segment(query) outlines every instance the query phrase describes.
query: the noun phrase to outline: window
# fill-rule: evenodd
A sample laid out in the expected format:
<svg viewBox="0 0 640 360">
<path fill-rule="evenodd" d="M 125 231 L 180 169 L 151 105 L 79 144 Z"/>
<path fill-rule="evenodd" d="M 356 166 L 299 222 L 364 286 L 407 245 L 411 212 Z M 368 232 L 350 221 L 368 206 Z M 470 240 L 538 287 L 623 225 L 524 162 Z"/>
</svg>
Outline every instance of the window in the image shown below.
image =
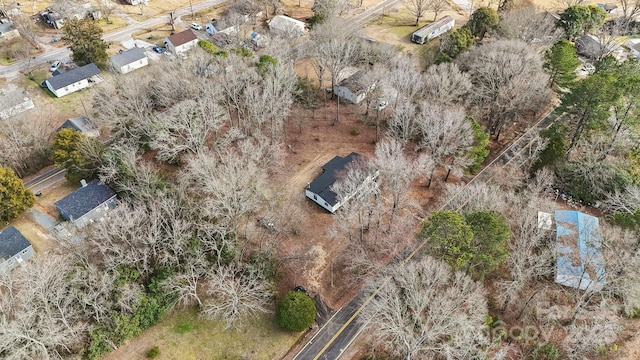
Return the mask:
<svg viewBox="0 0 640 360">
<path fill-rule="evenodd" d="M 25 248 L 22 252 L 22 254 L 26 254 L 28 251 L 28 247 L 26 250 Z"/>
<path fill-rule="evenodd" d="M 315 194 L 313 197 L 314 200 L 317 200 L 317 196 Z"/>
<path fill-rule="evenodd" d="M 329 207 L 329 204 L 325 202 L 324 205 L 327 207 Z"/>
</svg>

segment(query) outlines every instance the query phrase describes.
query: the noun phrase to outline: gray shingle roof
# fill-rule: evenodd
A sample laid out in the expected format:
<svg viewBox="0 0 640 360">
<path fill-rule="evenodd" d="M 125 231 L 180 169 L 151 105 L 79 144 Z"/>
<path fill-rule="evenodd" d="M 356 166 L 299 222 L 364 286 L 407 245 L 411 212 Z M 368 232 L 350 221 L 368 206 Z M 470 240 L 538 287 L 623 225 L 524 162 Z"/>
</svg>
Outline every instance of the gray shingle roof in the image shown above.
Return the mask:
<svg viewBox="0 0 640 360">
<path fill-rule="evenodd" d="M 144 49 L 135 47 L 131 49 L 123 52 L 123 53 L 115 55 L 111 57 L 111 61 L 113 65 L 119 68 L 128 64 L 130 64 L 145 58 L 146 57 Z"/>
<path fill-rule="evenodd" d="M 4 259 L 8 259 L 14 256 L 30 246 L 31 244 L 15 227 L 11 226 L 0 232 L 0 258 Z"/>
<path fill-rule="evenodd" d="M 51 86 L 54 90 L 60 89 L 84 79 L 87 79 L 100 73 L 100 71 L 94 63 L 91 63 L 84 66 L 76 68 L 62 74 L 53 77 L 46 80 Z"/>
<path fill-rule="evenodd" d="M 308 185 L 308 190 L 320 196 L 329 204 L 333 207 L 337 202 L 337 194 L 331 190 L 331 187 L 339 177 L 341 172 L 345 170 L 347 165 L 362 155 L 355 152 L 353 152 L 343 158 L 338 156 L 336 156 L 322 167 L 323 173 Z"/>
<path fill-rule="evenodd" d="M 93 131 L 98 129 L 88 118 L 84 117 L 76 117 L 74 118 L 70 118 L 63 123 L 63 124 L 58 130 L 69 128 L 85 133 Z"/>
<path fill-rule="evenodd" d="M 105 184 L 96 179 L 87 184 L 87 186 L 82 187 L 55 203 L 55 205 L 65 220 L 77 220 L 111 198 L 116 195 L 114 191 Z"/>
</svg>

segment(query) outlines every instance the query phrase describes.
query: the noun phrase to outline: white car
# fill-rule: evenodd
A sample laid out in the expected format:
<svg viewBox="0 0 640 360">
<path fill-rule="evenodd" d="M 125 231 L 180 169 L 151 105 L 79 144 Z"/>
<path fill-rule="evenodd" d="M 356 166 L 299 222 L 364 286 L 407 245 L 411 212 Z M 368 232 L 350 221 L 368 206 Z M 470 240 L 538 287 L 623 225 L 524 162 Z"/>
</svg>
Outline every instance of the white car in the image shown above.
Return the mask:
<svg viewBox="0 0 640 360">
<path fill-rule="evenodd" d="M 191 28 L 195 30 L 202 30 L 202 26 L 199 24 L 195 23 L 191 23 Z"/>
<path fill-rule="evenodd" d="M 56 71 L 60 66 L 61 65 L 61 61 L 54 61 L 51 65 L 49 70 L 52 72 Z"/>
</svg>

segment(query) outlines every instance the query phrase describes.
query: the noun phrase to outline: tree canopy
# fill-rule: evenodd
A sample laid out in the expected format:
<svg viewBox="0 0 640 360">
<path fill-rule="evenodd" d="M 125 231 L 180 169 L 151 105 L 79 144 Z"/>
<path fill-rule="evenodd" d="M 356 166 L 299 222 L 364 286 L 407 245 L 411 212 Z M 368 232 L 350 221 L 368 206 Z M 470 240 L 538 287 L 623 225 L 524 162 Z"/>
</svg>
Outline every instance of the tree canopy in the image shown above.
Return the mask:
<svg viewBox="0 0 640 360">
<path fill-rule="evenodd" d="M 463 26 L 467 27 L 470 30 L 472 34 L 482 40 L 487 33 L 491 30 L 496 28 L 499 24 L 499 18 L 496 10 L 492 8 L 488 7 L 480 7 L 472 13 L 468 23 Z"/>
<path fill-rule="evenodd" d="M 465 267 L 473 256 L 471 252 L 471 242 L 473 238 L 473 233 L 472 229 L 465 221 L 462 215 L 455 211 L 444 210 L 433 213 L 428 222 L 424 224 L 421 235 L 427 238 L 429 244 L 428 253 L 433 256 L 443 260 L 455 269 L 460 269 Z"/>
<path fill-rule="evenodd" d="M 566 9 L 560 16 L 560 25 L 566 32 L 570 40 L 580 36 L 594 31 L 603 25 L 607 14 L 603 9 L 595 5 L 575 5 Z"/>
<path fill-rule="evenodd" d="M 65 177 L 70 181 L 77 182 L 86 177 L 92 177 L 95 170 L 99 165 L 94 162 L 99 161 L 99 156 L 95 159 L 87 154 L 92 152 L 97 155 L 101 153 L 103 149 L 102 145 L 96 141 L 85 137 L 81 132 L 73 129 L 63 129 L 56 133 L 53 144 L 53 159 L 56 166 L 67 170 Z"/>
<path fill-rule="evenodd" d="M 0 167 L 0 219 L 4 222 L 8 221 L 17 217 L 33 205 L 35 201 L 32 192 L 24 187 L 24 183 L 15 173 L 11 168 Z"/>
<path fill-rule="evenodd" d="M 559 86 L 565 87 L 572 83 L 576 76 L 575 72 L 577 67 L 581 64 L 574 45 L 566 39 L 563 39 L 552 46 L 545 54 L 545 67 L 549 72 L 551 76 L 550 82 Z"/>
<path fill-rule="evenodd" d="M 481 278 L 494 270 L 505 261 L 508 253 L 507 242 L 511 235 L 511 232 L 504 216 L 495 211 L 475 211 L 464 215 L 465 222 L 470 226 L 473 233 L 471 248 L 473 255 L 468 265 L 468 273 L 474 276 Z"/>
<path fill-rule="evenodd" d="M 276 320 L 279 326 L 291 331 L 303 331 L 313 324 L 315 320 L 316 311 L 315 302 L 313 299 L 303 292 L 297 291 L 290 291 L 279 300 L 276 310 Z"/>
<path fill-rule="evenodd" d="M 63 27 L 64 35 L 61 40 L 69 46 L 73 54 L 73 60 L 77 65 L 82 66 L 90 63 L 94 63 L 100 67 L 105 67 L 108 57 L 106 50 L 109 45 L 102 39 L 103 31 L 92 19 L 85 18 L 81 20 L 74 19 L 66 21 Z"/>
</svg>

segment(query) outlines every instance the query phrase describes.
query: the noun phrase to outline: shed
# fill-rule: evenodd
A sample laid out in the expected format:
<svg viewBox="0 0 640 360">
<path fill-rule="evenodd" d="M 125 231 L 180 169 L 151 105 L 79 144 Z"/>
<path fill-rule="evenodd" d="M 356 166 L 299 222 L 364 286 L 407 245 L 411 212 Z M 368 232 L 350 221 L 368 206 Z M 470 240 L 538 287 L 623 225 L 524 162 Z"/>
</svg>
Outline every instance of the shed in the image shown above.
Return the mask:
<svg viewBox="0 0 640 360">
<path fill-rule="evenodd" d="M 423 44 L 428 41 L 437 37 L 451 30 L 455 26 L 455 21 L 452 17 L 447 15 L 418 30 L 412 34 L 412 41 L 419 44 Z"/>
<path fill-rule="evenodd" d="M 112 56 L 110 60 L 112 66 L 115 71 L 124 74 L 148 65 L 148 59 L 145 52 L 146 51 L 142 48 L 135 47 L 116 55 Z"/>
<path fill-rule="evenodd" d="M 0 22 L 0 41 L 7 41 L 16 38 L 20 36 L 19 32 L 12 22 Z"/>
<path fill-rule="evenodd" d="M 91 138 L 95 138 L 99 137 L 100 133 L 98 127 L 94 124 L 86 117 L 73 117 L 75 118 L 70 118 L 65 121 L 62 126 L 57 129 L 57 131 L 68 128 L 73 129 L 82 133 L 87 137 Z"/>
<path fill-rule="evenodd" d="M 94 78 L 101 72 L 96 65 L 91 63 L 84 66 L 76 68 L 45 80 L 46 87 L 57 97 L 61 97 L 88 87 L 90 83 L 95 82 Z"/>
<path fill-rule="evenodd" d="M 35 252 L 31 244 L 14 226 L 10 226 L 0 232 L 0 274 L 6 274 L 19 265 L 33 256 Z"/>
<path fill-rule="evenodd" d="M 562 285 L 583 290 L 590 288 L 603 286 L 605 282 L 605 265 L 599 233 L 599 222 L 597 218 L 578 211 L 555 210 L 557 257 L 555 282 Z"/>
<path fill-rule="evenodd" d="M 34 103 L 30 98 L 25 90 L 19 89 L 9 90 L 0 91 L 0 119 L 4 120 L 23 112 L 34 108 Z"/>
<path fill-rule="evenodd" d="M 82 227 L 92 222 L 101 214 L 113 208 L 117 205 L 116 193 L 104 183 L 96 179 L 87 184 L 83 179 L 83 186 L 55 203 L 55 205 L 62 218 L 72 223 L 78 227 Z"/>
<path fill-rule="evenodd" d="M 268 25 L 271 32 L 277 35 L 284 36 L 291 36 L 295 37 L 304 35 L 305 27 L 305 22 L 295 19 L 289 17 L 284 15 L 277 15 L 271 19 Z"/>
<path fill-rule="evenodd" d="M 177 55 L 185 52 L 191 49 L 197 45 L 198 39 L 196 35 L 191 29 L 187 29 L 187 30 L 171 35 L 167 38 L 164 41 L 165 46 L 173 53 Z"/>
<path fill-rule="evenodd" d="M 362 156 L 354 151 L 345 157 L 336 156 L 322 167 L 322 174 L 306 186 L 305 191 L 306 196 L 333 214 L 342 204 L 339 200 L 337 194 L 332 190 L 332 186 L 343 172 L 347 169 L 348 165 L 356 161 Z M 368 178 L 377 178 L 377 172 Z"/>
</svg>

